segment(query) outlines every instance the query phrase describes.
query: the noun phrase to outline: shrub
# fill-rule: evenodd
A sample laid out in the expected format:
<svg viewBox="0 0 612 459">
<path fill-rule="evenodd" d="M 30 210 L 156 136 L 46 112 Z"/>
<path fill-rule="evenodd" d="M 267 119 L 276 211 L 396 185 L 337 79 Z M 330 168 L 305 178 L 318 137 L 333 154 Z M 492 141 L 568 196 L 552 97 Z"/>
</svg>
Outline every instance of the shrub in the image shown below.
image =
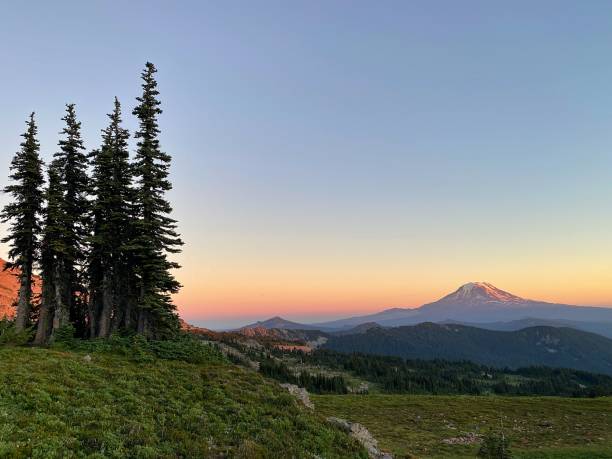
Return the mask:
<svg viewBox="0 0 612 459">
<path fill-rule="evenodd" d="M 76 340 L 75 337 L 75 328 L 71 323 L 60 328 L 55 331 L 53 337 L 54 343 L 57 343 L 57 345 L 62 346 L 69 347 L 73 345 Z"/>
<path fill-rule="evenodd" d="M 482 458 L 491 459 L 508 459 L 512 458 L 509 441 L 503 433 L 504 432 L 498 432 L 491 430 L 485 436 L 482 444 L 478 452 L 477 456 Z"/>
<path fill-rule="evenodd" d="M 20 332 L 16 332 L 13 322 L 6 318 L 0 319 L 0 345 L 6 344 L 15 345 L 22 345 L 26 344 L 33 338 L 34 332 L 33 328 L 27 328 Z"/>
<path fill-rule="evenodd" d="M 134 361 L 143 362 L 151 362 L 157 359 L 176 360 L 192 363 L 221 362 L 225 360 L 220 351 L 215 347 L 206 344 L 186 334 L 180 334 L 172 339 L 166 340 L 148 340 L 141 335 L 131 335 L 125 336 L 113 335 L 107 339 L 82 340 L 76 339 L 67 330 L 55 339 L 53 347 L 68 350 L 72 350 L 90 353 L 109 353 L 122 355 Z"/>
</svg>

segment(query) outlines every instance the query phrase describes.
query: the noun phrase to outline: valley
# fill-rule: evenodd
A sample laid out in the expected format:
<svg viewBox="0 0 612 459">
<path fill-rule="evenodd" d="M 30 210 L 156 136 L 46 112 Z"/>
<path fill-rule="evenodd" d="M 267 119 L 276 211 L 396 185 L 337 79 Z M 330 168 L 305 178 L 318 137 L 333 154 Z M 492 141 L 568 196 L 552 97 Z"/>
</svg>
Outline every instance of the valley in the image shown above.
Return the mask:
<svg viewBox="0 0 612 459">
<path fill-rule="evenodd" d="M 491 432 L 502 432 L 509 440 L 515 458 L 612 458 L 612 377 L 577 371 L 537 367 L 513 370 L 484 367 L 472 363 L 435 360 L 404 360 L 398 357 L 379 357 L 369 354 L 346 354 L 317 348 L 308 352 L 288 351 L 280 346 L 289 336 L 293 336 L 293 344 L 312 336 L 312 331 L 291 331 L 270 329 L 268 334 L 217 334 L 216 338 L 241 351 L 244 357 L 257 362 L 259 372 L 279 382 L 296 384 L 308 389 L 316 412 L 326 417 L 337 417 L 364 425 L 378 441 L 379 448 L 399 458 L 462 458 L 475 457 L 485 437 Z"/>
</svg>

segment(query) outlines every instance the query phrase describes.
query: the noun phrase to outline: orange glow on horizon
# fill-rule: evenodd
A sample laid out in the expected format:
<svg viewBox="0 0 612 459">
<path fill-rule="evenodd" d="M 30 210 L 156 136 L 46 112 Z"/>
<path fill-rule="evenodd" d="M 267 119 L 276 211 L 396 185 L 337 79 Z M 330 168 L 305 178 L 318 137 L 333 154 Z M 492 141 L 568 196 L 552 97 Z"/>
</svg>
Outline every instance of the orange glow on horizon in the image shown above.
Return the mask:
<svg viewBox="0 0 612 459">
<path fill-rule="evenodd" d="M 344 279 L 323 276 L 281 277 L 280 273 L 260 274 L 253 273 L 233 279 L 209 276 L 207 280 L 203 275 L 199 282 L 191 276 L 181 279 L 185 286 L 181 293 L 174 297 L 182 316 L 187 319 L 196 319 L 205 322 L 207 318 L 222 318 L 239 319 L 243 317 L 255 317 L 262 319 L 277 315 L 285 317 L 299 316 L 304 317 L 345 317 L 372 313 L 395 307 L 416 307 L 435 301 L 457 289 L 462 284 L 472 281 L 487 281 L 506 291 L 528 299 L 576 305 L 612 306 L 612 275 L 606 271 L 577 283 L 569 273 L 564 279 L 553 268 L 537 277 L 525 278 L 516 276 L 493 276 L 487 277 L 471 275 L 441 282 L 433 275 L 423 276 L 421 281 L 405 282 L 404 277 L 390 272 L 385 276 L 373 276 L 368 280 L 346 275 Z M 413 274 L 405 277 L 409 279 L 417 277 Z"/>
</svg>

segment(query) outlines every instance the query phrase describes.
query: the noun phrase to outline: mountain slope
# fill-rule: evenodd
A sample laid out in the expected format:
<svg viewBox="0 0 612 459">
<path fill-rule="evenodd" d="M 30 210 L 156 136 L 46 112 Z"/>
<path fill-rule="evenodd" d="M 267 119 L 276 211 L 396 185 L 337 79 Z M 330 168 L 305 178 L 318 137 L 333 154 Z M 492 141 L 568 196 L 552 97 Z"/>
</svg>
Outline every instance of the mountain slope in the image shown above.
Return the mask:
<svg viewBox="0 0 612 459">
<path fill-rule="evenodd" d="M 0 258 L 0 319 L 7 317 L 11 318 L 14 314 L 13 304 L 16 298 L 19 286 L 18 285 L 18 280 L 12 271 L 5 270 L 5 261 Z"/>
<path fill-rule="evenodd" d="M 362 334 L 332 336 L 323 347 L 343 352 L 358 352 L 385 355 L 393 355 L 413 359 L 429 359 L 466 360 L 497 367 L 518 367 L 540 365 L 571 368 L 600 373 L 612 374 L 612 340 L 598 335 L 568 328 L 534 327 L 512 332 L 488 330 L 460 325 L 424 323 L 416 326 L 405 326 L 394 328 L 373 328 Z"/>
<path fill-rule="evenodd" d="M 322 330 L 332 329 L 337 330 L 349 329 L 367 323 L 376 323 L 380 325 L 391 326 L 395 324 L 401 324 L 406 321 L 410 321 L 412 317 L 418 316 L 418 308 L 411 309 L 409 308 L 390 308 L 377 313 L 367 315 L 350 317 L 345 319 L 341 319 L 325 322 L 311 324 L 316 327 Z"/>
<path fill-rule="evenodd" d="M 0 258 L 0 320 L 5 317 L 12 318 L 15 312 L 13 305 L 17 298 L 19 287 L 18 275 L 20 271 L 16 269 L 10 270 L 5 270 L 6 262 Z M 33 290 L 35 295 L 40 294 L 41 279 L 37 276 L 34 276 L 34 283 Z"/>
<path fill-rule="evenodd" d="M 17 458 L 41 457 L 50 458 L 78 457 L 133 458 L 274 458 L 281 450 L 284 457 L 367 458 L 366 451 L 344 433 L 326 424 L 322 416 L 303 407 L 287 392 L 257 373 L 218 361 L 196 364 L 168 360 L 134 361 L 125 356 L 94 352 L 87 361 L 81 353 L 37 348 L 0 347 L 0 372 L 3 376 L 0 425 L 2 436 L 0 457 Z"/>
<path fill-rule="evenodd" d="M 18 276 L 20 271 L 17 269 L 5 270 L 6 262 L 0 258 L 0 320 L 5 317 L 11 318 L 15 313 L 15 309 L 13 306 L 19 292 L 19 281 Z M 32 289 L 35 295 L 40 295 L 40 290 L 41 280 L 39 276 L 34 276 L 34 285 Z"/>
<path fill-rule="evenodd" d="M 587 322 L 558 319 L 543 319 L 532 317 L 527 318 L 510 321 L 478 323 L 458 321 L 448 321 L 442 322 L 476 327 L 485 329 L 503 331 L 514 331 L 536 326 L 562 327 L 585 331 L 598 334 L 612 339 L 612 322 Z"/>
</svg>

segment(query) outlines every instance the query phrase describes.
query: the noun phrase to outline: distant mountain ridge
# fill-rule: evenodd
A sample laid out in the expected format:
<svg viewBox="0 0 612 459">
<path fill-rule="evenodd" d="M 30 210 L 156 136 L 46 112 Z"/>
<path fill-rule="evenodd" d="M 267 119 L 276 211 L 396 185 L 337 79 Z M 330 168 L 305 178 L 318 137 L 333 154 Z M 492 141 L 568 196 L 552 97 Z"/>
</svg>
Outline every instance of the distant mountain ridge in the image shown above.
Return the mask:
<svg viewBox="0 0 612 459">
<path fill-rule="evenodd" d="M 544 319 L 529 317 L 525 317 L 527 318 L 504 322 L 475 323 L 471 322 L 453 321 L 455 320 L 440 322 L 440 323 L 464 325 L 476 327 L 490 330 L 505 331 L 515 331 L 536 326 L 562 327 L 585 331 L 598 334 L 612 339 L 612 322 L 588 322 L 557 319 Z"/>
<path fill-rule="evenodd" d="M 239 328 L 237 331 L 248 329 L 262 328 L 269 329 L 303 330 L 314 330 L 318 329 L 316 326 L 298 323 L 287 320 L 277 316 L 263 321 L 259 321 Z"/>
<path fill-rule="evenodd" d="M 429 322 L 460 322 L 474 325 L 500 323 L 524 320 L 528 318 L 536 319 L 545 324 L 552 324 L 552 321 L 561 321 L 560 326 L 567 326 L 612 336 L 612 308 L 566 305 L 526 299 L 500 289 L 487 282 L 471 282 L 461 286 L 455 291 L 437 301 L 423 305 L 417 308 L 393 308 L 372 314 L 312 324 L 300 324 L 288 321 L 278 317 L 250 325 L 270 328 L 317 329 L 324 331 L 346 330 L 367 323 L 375 323 L 384 327 L 394 327 Z"/>
<path fill-rule="evenodd" d="M 612 340 L 599 335 L 568 328 L 560 328 L 540 326 L 527 328 L 516 331 L 498 331 L 453 324 L 422 323 L 418 325 L 389 328 L 372 328 L 361 334 L 331 335 L 323 347 L 342 352 L 357 352 L 381 355 L 391 355 L 411 359 L 425 359 L 466 360 L 490 366 L 515 368 L 530 366 L 542 366 L 570 368 L 612 375 Z"/>
</svg>

